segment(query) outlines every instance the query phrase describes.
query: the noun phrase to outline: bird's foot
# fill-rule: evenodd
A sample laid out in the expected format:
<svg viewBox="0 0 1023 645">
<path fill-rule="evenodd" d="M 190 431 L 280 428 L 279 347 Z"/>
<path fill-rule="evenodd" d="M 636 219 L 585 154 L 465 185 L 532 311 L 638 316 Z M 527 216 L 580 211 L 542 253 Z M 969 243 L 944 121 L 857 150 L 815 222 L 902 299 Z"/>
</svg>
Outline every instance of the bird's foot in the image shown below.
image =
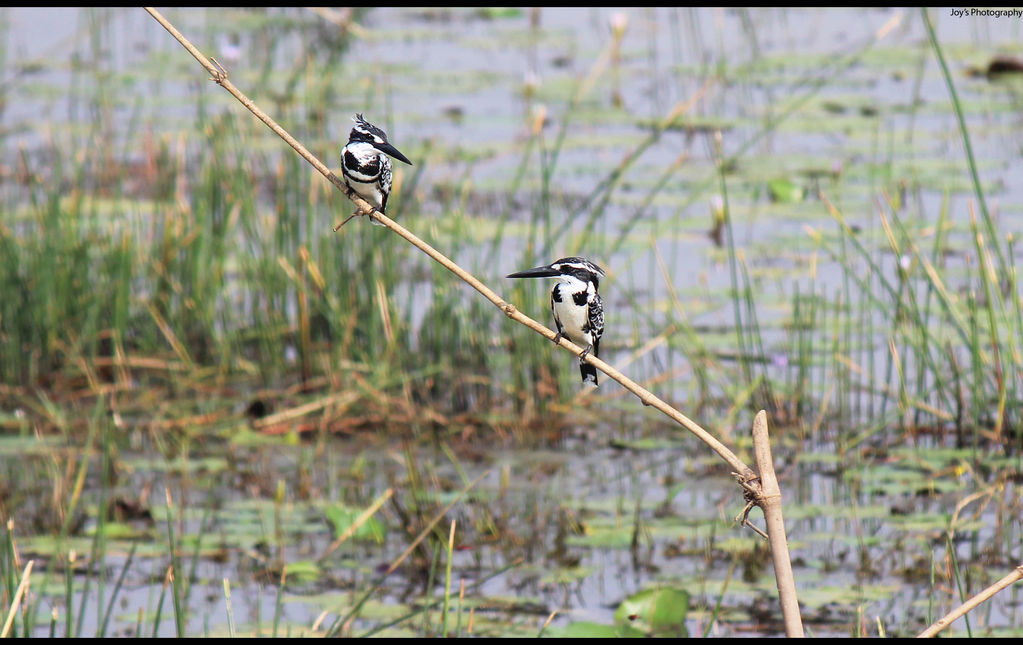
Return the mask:
<svg viewBox="0 0 1023 645">
<path fill-rule="evenodd" d="M 580 364 L 584 364 L 586 356 L 590 353 L 593 347 L 591 344 L 582 351 L 579 356 Z"/>
</svg>

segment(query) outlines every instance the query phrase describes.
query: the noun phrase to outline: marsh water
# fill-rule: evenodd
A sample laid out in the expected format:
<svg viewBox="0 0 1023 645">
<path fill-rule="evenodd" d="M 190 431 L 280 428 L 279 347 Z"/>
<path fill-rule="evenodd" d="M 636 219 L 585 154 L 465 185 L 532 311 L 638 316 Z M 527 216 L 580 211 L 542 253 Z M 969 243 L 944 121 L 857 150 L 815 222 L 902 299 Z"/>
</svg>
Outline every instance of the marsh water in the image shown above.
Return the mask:
<svg viewBox="0 0 1023 645">
<path fill-rule="evenodd" d="M 950 95 L 919 9 L 600 9 L 377 8 L 365 11 L 181 9 L 163 12 L 191 41 L 226 67 L 238 87 L 289 128 L 332 168 L 356 111 L 379 123 L 416 166 L 396 169 L 397 219 L 510 298 L 505 274 L 571 254 L 588 254 L 609 270 L 601 289 L 608 307 L 602 357 L 694 417 L 750 462 L 749 430 L 761 381 L 803 399 L 771 410 L 776 461 L 803 616 L 810 635 L 911 635 L 1021 563 L 1019 427 L 968 435 L 954 433 L 944 399 L 915 398 L 897 385 L 941 383 L 924 360 L 893 362 L 897 322 L 868 297 L 850 302 L 858 267 L 874 282 L 922 268 L 937 233 L 950 302 L 971 296 L 978 269 L 978 182 L 1003 245 L 1023 228 L 1023 87 L 1016 74 L 987 74 L 993 58 L 1023 58 L 1023 19 L 929 12 L 967 121 L 975 181 Z M 575 396 L 575 360 L 558 351 L 551 405 L 525 429 L 452 414 L 449 431 L 410 435 L 383 417 L 376 432 L 330 432 L 298 413 L 261 426 L 253 407 L 273 399 L 278 413 L 310 403 L 329 410 L 353 383 L 307 398 L 287 375 L 300 369 L 291 345 L 278 357 L 280 379 L 254 367 L 232 381 L 194 365 L 181 400 L 158 391 L 102 424 L 94 438 L 55 430 L 107 412 L 101 400 L 51 397 L 36 383 L 5 383 L 0 412 L 1 520 L 12 520 L 20 559 L 38 559 L 32 590 L 41 601 L 33 633 L 58 632 L 94 634 L 116 587 L 107 634 L 176 634 L 166 581 L 173 538 L 190 581 L 185 635 L 319 634 L 369 595 L 344 632 L 390 635 L 583 635 L 580 625 L 612 626 L 622 600 L 649 588 L 683 588 L 690 597 L 684 625 L 690 636 L 782 635 L 767 543 L 734 521 L 744 502 L 726 466 L 691 437 L 606 379 L 594 395 Z M 150 141 L 161 141 L 183 168 L 223 118 L 237 118 L 252 148 L 256 200 L 279 206 L 262 231 L 282 224 L 280 178 L 293 151 L 226 94 L 173 38 L 142 9 L 2 9 L 6 43 L 3 62 L 4 227 L 15 236 L 32 224 L 22 209 L 33 197 L 15 187 L 19 167 L 71 166 L 88 151 L 63 148 L 104 117 L 114 124 L 106 140 L 129 186 Z M 296 224 L 309 244 L 398 244 L 381 231 L 330 230 L 350 212 L 347 201 L 335 194 L 318 200 L 317 228 Z M 1010 587 L 951 629 L 957 635 L 1020 635 L 1020 589 Z M 409 270 L 407 290 L 394 294 L 414 329 L 428 319 L 435 294 L 421 284 L 455 278 L 432 270 L 425 256 Z M 73 529 L 58 541 L 53 497 L 76 494 L 49 484 L 88 463 Z M 361 512 L 390 489 L 374 535 L 360 534 L 334 549 L 337 514 Z M 68 552 L 95 554 L 97 528 L 108 521 L 124 533 L 105 536 L 103 559 L 74 565 L 74 585 L 61 578 Z M 435 534 L 389 575 L 383 574 L 439 509 L 451 504 Z M 968 403 L 981 417 L 1019 420 L 1018 401 L 985 397 Z M 128 186 L 116 194 L 144 237 L 151 207 Z M 886 241 L 894 214 L 923 251 L 895 253 Z M 544 286 L 534 285 L 522 308 L 549 325 Z M 858 266 L 854 238 L 839 235 L 844 223 L 876 254 L 876 264 Z M 341 32 L 348 34 L 327 79 L 312 77 Z M 804 332 L 793 302 L 829 310 Z M 446 536 L 455 522 L 450 583 L 445 582 Z M 951 342 L 943 348 L 967 363 L 971 352 Z M 494 390 L 512 400 L 517 394 L 498 377 Z M 727 206 L 730 221 L 723 243 L 718 215 Z M 661 132 L 657 125 L 674 112 L 683 116 Z M 283 304 L 288 316 L 299 317 L 298 300 Z M 222 308 L 256 306 L 240 297 Z M 118 448 L 93 453 L 103 438 Z M 88 177 L 68 192 L 92 190 Z M 119 511 L 97 520 L 113 499 Z"/>
</svg>

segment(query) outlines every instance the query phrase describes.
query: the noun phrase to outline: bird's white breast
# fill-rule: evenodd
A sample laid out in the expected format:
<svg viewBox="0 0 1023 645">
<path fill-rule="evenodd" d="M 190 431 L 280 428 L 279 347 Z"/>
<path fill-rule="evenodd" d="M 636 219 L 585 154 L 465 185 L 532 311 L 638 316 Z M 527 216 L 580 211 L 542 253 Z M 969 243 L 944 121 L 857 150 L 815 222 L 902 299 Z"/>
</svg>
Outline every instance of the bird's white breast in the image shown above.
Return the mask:
<svg viewBox="0 0 1023 645">
<path fill-rule="evenodd" d="M 589 320 L 588 315 L 589 309 L 587 305 L 579 306 L 575 304 L 572 294 L 581 291 L 586 292 L 588 285 L 574 279 L 570 281 L 563 281 L 556 284 L 554 289 L 558 290 L 561 302 L 553 302 L 554 313 L 563 328 L 564 334 L 572 341 L 585 347 L 593 342 L 588 331 L 584 334 L 581 329 L 589 327 Z"/>
<path fill-rule="evenodd" d="M 389 159 L 370 144 L 365 142 L 352 142 L 345 147 L 345 152 L 351 154 L 357 162 L 357 167 L 352 168 L 350 163 L 345 163 L 343 175 L 348 185 L 376 208 L 380 209 L 383 205 L 383 194 L 379 182 L 386 177 L 387 185 L 389 191 L 390 164 Z M 372 169 L 372 172 L 363 172 L 359 168 Z"/>
<path fill-rule="evenodd" d="M 370 144 L 365 142 L 354 142 L 346 146 L 345 150 L 353 156 L 357 162 L 357 167 L 346 164 L 346 175 L 356 181 L 366 183 L 374 182 L 379 178 L 381 170 L 385 165 L 389 165 L 389 160 Z M 360 168 L 372 169 L 372 173 L 361 172 Z"/>
</svg>

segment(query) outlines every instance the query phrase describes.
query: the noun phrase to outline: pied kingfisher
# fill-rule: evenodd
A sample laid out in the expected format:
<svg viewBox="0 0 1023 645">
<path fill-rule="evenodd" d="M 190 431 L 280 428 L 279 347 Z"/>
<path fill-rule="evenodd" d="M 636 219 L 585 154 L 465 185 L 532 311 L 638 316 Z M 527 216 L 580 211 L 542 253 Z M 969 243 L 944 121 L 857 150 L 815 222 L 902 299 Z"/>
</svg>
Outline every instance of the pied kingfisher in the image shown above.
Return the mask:
<svg viewBox="0 0 1023 645">
<path fill-rule="evenodd" d="M 603 300 L 598 293 L 599 279 L 606 274 L 601 268 L 582 257 L 567 257 L 556 261 L 549 265 L 510 274 L 508 278 L 552 277 L 558 279 L 551 292 L 551 306 L 558 332 L 553 342 L 559 343 L 562 336 L 585 348 L 580 355 L 580 370 L 584 384 L 597 385 L 597 369 L 584 361 L 586 356 L 591 350 L 594 356 L 599 356 L 599 342 L 604 330 Z"/>
<path fill-rule="evenodd" d="M 387 154 L 412 166 L 412 162 L 388 142 L 386 132 L 366 121 L 360 113 L 352 117 L 355 124 L 350 133 L 349 142 L 341 149 L 342 167 L 342 174 L 347 185 L 380 212 L 384 214 L 392 183 L 391 162 Z M 383 226 L 377 220 L 371 219 L 373 224 Z"/>
</svg>

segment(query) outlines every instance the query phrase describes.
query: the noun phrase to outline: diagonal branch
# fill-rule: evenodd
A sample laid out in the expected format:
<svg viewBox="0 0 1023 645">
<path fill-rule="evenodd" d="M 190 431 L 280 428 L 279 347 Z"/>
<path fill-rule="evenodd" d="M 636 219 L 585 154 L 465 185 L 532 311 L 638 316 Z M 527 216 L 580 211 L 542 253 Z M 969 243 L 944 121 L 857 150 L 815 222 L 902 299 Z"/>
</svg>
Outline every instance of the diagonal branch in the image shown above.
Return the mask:
<svg viewBox="0 0 1023 645">
<path fill-rule="evenodd" d="M 353 191 L 324 164 L 288 133 L 250 99 L 232 84 L 223 68 L 206 57 L 154 8 L 144 7 L 211 75 L 212 80 L 223 87 L 338 188 L 364 213 L 371 213 L 372 217 L 409 242 L 471 286 L 511 318 L 553 341 L 557 335 L 552 330 L 522 313 L 513 305 L 507 302 L 481 281 L 411 232 L 373 207 Z M 602 360 L 589 353 L 584 359 L 638 397 L 643 404 L 655 408 L 695 435 L 712 449 L 740 476 L 756 479 L 755 473 L 725 445 L 694 421 Z M 582 348 L 562 337 L 560 344 L 577 356 L 583 352 Z"/>
<path fill-rule="evenodd" d="M 225 89 L 294 149 L 318 171 L 343 192 L 365 213 L 373 211 L 372 206 L 353 191 L 324 164 L 261 109 L 229 80 L 227 71 L 220 64 L 204 55 L 153 7 L 144 8 L 150 14 L 211 74 L 211 79 Z"/>
<path fill-rule="evenodd" d="M 917 638 L 925 638 L 934 637 L 949 626 L 956 620 L 986 601 L 1002 590 L 1023 579 L 1023 563 L 1008 574 L 971 598 L 961 605 L 944 616 L 919 634 Z"/>
</svg>

